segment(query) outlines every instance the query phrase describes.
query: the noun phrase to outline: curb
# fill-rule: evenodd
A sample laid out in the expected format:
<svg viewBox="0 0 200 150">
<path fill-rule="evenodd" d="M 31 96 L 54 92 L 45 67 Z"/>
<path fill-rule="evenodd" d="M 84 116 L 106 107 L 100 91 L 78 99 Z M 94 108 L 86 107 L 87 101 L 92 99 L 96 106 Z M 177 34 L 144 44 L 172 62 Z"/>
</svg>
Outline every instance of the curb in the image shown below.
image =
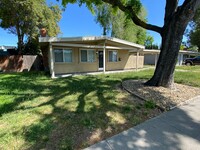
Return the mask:
<svg viewBox="0 0 200 150">
<path fill-rule="evenodd" d="M 192 98 L 180 103 L 181 104 L 175 105 L 177 106 L 170 107 L 170 110 L 172 110 L 178 107 L 182 106 L 191 102 L 193 102 L 197 99 L 199 98 L 200 100 L 200 95 L 197 96 Z"/>
</svg>

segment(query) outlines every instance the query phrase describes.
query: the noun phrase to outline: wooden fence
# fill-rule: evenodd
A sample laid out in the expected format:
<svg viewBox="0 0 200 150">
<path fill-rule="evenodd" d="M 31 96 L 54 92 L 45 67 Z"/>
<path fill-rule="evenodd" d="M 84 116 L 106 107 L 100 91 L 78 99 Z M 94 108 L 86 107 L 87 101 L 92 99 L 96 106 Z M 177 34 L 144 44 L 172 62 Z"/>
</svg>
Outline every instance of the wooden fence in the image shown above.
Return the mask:
<svg viewBox="0 0 200 150">
<path fill-rule="evenodd" d="M 39 56 L 35 55 L 12 55 L 10 56 L 0 56 L 0 72 L 21 72 L 25 71 L 36 70 L 38 71 L 42 69 L 42 60 Z"/>
</svg>

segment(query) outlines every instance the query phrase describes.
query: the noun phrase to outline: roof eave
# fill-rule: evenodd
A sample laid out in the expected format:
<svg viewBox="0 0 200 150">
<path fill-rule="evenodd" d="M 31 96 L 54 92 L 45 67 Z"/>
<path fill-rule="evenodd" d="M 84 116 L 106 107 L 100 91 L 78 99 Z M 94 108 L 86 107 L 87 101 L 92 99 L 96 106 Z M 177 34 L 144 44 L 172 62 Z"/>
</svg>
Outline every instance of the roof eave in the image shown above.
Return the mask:
<svg viewBox="0 0 200 150">
<path fill-rule="evenodd" d="M 146 48 L 142 45 L 137 44 L 123 40 L 116 38 L 102 36 L 98 37 L 93 36 L 91 37 L 71 37 L 65 38 L 49 37 L 40 37 L 39 40 L 40 43 L 47 42 L 68 42 L 72 41 L 70 42 L 77 41 L 91 41 L 106 40 L 113 42 L 119 43 L 122 44 L 136 48 L 144 50 L 142 49 Z"/>
</svg>

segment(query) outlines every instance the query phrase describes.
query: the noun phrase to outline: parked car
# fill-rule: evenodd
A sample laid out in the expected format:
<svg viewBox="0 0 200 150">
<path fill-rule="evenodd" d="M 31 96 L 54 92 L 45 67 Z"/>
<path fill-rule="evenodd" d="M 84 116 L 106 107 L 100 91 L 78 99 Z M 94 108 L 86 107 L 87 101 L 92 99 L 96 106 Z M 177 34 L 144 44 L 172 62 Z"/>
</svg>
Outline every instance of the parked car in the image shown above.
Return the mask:
<svg viewBox="0 0 200 150">
<path fill-rule="evenodd" d="M 190 58 L 186 58 L 185 61 L 185 65 L 189 66 L 192 65 L 200 65 L 200 56 L 196 56 L 198 57 Z"/>
</svg>

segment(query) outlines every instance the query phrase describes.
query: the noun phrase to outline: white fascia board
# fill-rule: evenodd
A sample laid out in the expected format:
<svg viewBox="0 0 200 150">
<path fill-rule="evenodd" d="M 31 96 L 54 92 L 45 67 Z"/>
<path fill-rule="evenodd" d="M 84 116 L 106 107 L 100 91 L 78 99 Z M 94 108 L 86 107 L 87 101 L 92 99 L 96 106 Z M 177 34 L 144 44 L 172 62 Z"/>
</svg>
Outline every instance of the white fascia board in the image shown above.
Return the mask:
<svg viewBox="0 0 200 150">
<path fill-rule="evenodd" d="M 200 53 L 199 52 L 189 51 L 180 50 L 179 53 L 186 54 L 191 54 L 200 55 Z"/>
<path fill-rule="evenodd" d="M 97 37 L 93 36 L 88 36 L 90 37 L 69 37 L 63 38 L 65 37 L 60 38 L 54 37 L 41 37 L 39 38 L 39 42 L 63 42 L 78 41 L 92 41 L 105 40 L 105 41 L 107 40 L 112 42 L 116 42 L 117 43 L 122 44 L 136 48 L 140 49 L 144 49 L 145 47 L 141 45 L 130 42 L 116 38 L 110 37 L 101 36 Z"/>
<path fill-rule="evenodd" d="M 86 48 L 90 48 L 103 49 L 104 47 L 104 46 L 94 45 L 79 44 L 75 44 L 61 43 L 52 43 L 52 45 L 56 47 L 56 46 L 60 47 L 58 46 L 66 47 L 64 46 L 71 47 L 75 47 Z M 105 46 L 106 50 L 107 49 L 123 50 L 129 50 L 131 52 L 135 52 L 143 49 L 139 49 L 127 47 L 121 47 L 109 46 Z"/>
<path fill-rule="evenodd" d="M 103 47 L 104 46 L 92 45 L 79 44 L 75 44 L 61 43 L 52 43 L 53 46 L 63 46 L 64 47 L 65 46 L 70 47 L 74 47 L 87 48 L 95 48 L 102 49 Z"/>
<path fill-rule="evenodd" d="M 92 41 L 101 40 L 105 40 L 105 37 L 98 37 L 90 36 L 92 37 L 88 36 L 90 37 L 64 37 L 60 38 L 56 37 L 41 37 L 39 38 L 39 42 L 63 42 L 78 41 Z"/>
<path fill-rule="evenodd" d="M 156 50 L 152 49 L 151 51 L 150 49 L 146 49 L 142 52 L 144 52 L 144 54 L 159 54 L 160 52 L 160 50 Z M 179 53 L 184 54 L 191 54 L 200 55 L 200 53 L 199 52 L 187 51 L 180 50 Z"/>
<path fill-rule="evenodd" d="M 148 53 L 153 54 L 159 54 L 160 52 L 160 50 L 156 50 L 152 49 L 153 50 L 146 49 L 144 50 L 143 51 L 144 54 L 150 54 Z"/>
<path fill-rule="evenodd" d="M 141 45 L 127 41 L 121 39 L 110 37 L 106 37 L 106 40 L 108 40 L 112 42 L 112 41 L 115 42 L 123 44 L 134 47 L 141 49 L 145 49 L 146 48 L 142 45 Z"/>
</svg>

